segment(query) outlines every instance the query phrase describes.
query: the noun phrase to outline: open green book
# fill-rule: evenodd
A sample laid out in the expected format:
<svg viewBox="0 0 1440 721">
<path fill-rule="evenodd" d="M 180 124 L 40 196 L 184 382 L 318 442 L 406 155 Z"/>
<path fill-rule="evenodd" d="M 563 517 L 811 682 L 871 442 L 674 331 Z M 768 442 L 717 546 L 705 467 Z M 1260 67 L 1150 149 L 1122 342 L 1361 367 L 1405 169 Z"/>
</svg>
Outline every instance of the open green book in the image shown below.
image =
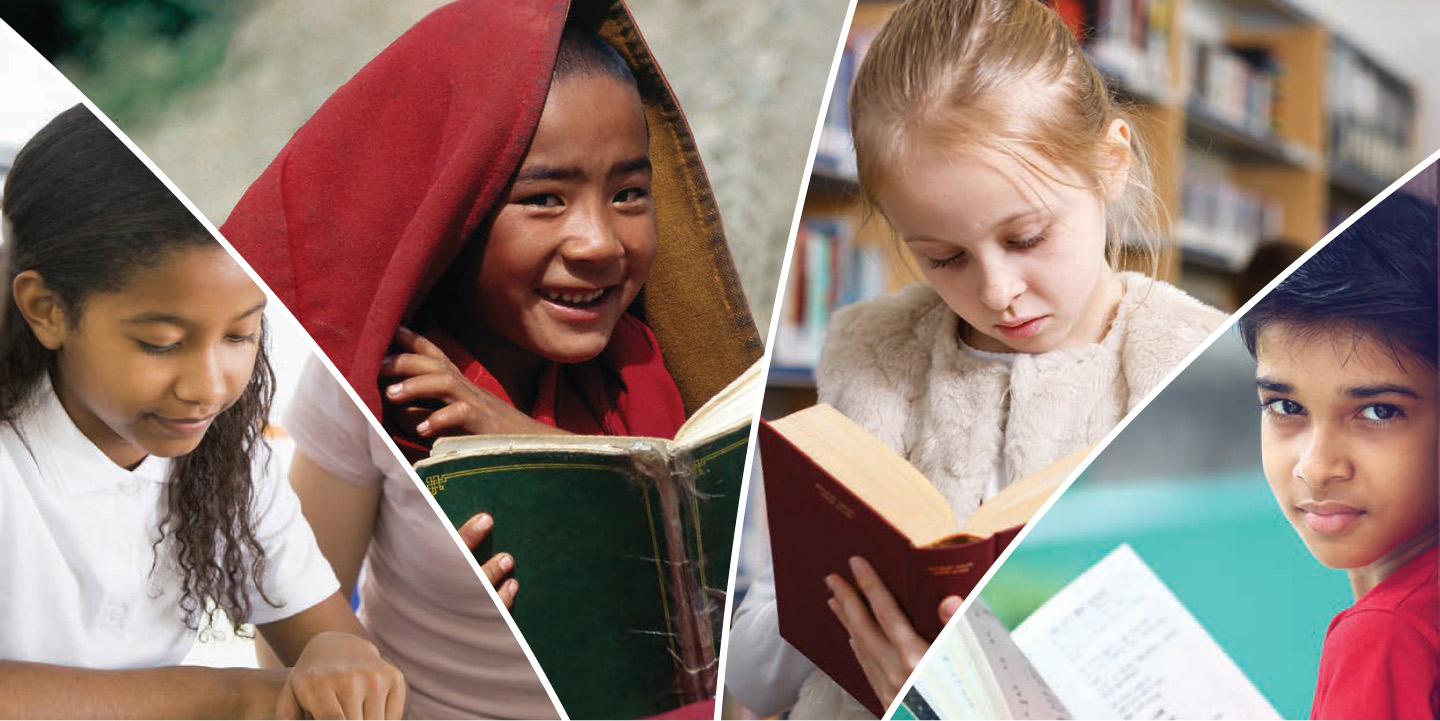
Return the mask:
<svg viewBox="0 0 1440 721">
<path fill-rule="evenodd" d="M 510 612 L 568 715 L 575 718 L 640 718 L 713 697 L 726 588 L 750 429 L 764 386 L 758 362 L 693 414 L 674 439 L 590 436 L 475 436 L 438 440 L 430 456 L 415 469 L 455 527 L 483 510 L 495 518 L 494 530 L 474 555 L 482 561 L 501 551 L 514 555 L 520 590 Z"/>
</svg>

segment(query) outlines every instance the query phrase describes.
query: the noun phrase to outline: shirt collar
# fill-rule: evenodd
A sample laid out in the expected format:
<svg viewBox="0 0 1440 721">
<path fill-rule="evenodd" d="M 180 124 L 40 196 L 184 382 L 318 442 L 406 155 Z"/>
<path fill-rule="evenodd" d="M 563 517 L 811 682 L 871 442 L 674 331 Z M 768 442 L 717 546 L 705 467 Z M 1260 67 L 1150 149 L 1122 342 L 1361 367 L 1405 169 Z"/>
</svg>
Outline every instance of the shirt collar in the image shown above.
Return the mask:
<svg viewBox="0 0 1440 721">
<path fill-rule="evenodd" d="M 80 431 L 59 400 L 47 373 L 36 388 L 36 398 L 27 426 L 35 430 L 30 435 L 31 449 L 48 480 L 69 494 L 108 491 L 142 482 L 163 483 L 168 479 L 170 460 L 151 455 L 146 457 L 133 471 L 117 465 Z"/>
</svg>

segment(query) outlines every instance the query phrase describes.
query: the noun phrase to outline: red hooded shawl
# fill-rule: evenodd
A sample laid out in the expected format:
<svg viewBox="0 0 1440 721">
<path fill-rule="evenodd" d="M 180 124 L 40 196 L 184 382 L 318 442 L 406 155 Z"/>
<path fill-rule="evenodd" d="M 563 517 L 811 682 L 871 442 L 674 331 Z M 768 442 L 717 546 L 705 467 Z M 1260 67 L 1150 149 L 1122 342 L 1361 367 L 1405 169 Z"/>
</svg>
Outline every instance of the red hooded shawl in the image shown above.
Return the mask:
<svg viewBox="0 0 1440 721">
<path fill-rule="evenodd" d="M 296 134 L 240 201 L 220 230 L 308 330 L 378 418 L 379 414 L 378 370 L 398 326 L 410 319 L 463 246 L 490 217 L 524 158 L 545 101 L 567 9 L 565 0 L 461 0 L 435 11 L 399 38 L 336 92 Z M 651 135 L 653 186 L 660 243 L 650 277 L 631 311 L 653 329 L 687 411 L 691 413 L 759 357 L 762 348 L 732 264 L 712 195 L 685 120 L 629 14 L 619 0 L 581 0 L 571 12 L 613 44 L 635 71 Z M 618 327 L 613 345 L 629 334 Z"/>
</svg>

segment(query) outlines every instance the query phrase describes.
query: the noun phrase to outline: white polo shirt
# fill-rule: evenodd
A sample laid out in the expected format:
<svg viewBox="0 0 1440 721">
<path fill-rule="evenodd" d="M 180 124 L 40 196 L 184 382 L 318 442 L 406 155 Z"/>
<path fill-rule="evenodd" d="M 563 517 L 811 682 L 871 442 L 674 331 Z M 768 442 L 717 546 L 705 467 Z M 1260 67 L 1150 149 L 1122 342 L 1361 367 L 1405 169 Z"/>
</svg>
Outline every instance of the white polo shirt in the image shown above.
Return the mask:
<svg viewBox="0 0 1440 721">
<path fill-rule="evenodd" d="M 187 627 L 178 604 L 183 577 L 174 563 L 170 539 L 153 549 L 163 512 L 170 461 L 150 456 L 131 472 L 115 464 L 81 433 L 59 403 L 47 378 L 38 389 L 29 410 L 14 424 L 0 422 L 0 608 L 0 658 L 102 669 L 143 668 L 177 664 L 195 641 L 195 631 Z M 274 622 L 309 608 L 334 593 L 339 586 L 301 514 L 299 504 L 278 462 L 265 463 L 265 452 L 255 462 L 255 534 L 268 555 L 264 586 L 268 596 L 284 605 L 273 609 L 253 587 L 248 590 L 254 623 Z"/>
</svg>

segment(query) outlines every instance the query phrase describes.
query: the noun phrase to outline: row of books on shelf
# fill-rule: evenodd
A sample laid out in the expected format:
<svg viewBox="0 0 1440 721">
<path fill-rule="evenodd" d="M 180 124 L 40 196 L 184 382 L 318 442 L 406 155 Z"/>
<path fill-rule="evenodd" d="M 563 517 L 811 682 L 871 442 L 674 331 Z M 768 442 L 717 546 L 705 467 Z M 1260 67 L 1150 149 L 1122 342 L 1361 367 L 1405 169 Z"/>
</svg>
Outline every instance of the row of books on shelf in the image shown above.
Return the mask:
<svg viewBox="0 0 1440 721">
<path fill-rule="evenodd" d="M 1389 74 L 1343 42 L 1332 43 L 1329 59 L 1328 113 L 1332 165 L 1356 171 L 1375 179 L 1387 182 L 1402 175 L 1412 164 L 1409 149 L 1414 119 L 1415 103 L 1410 90 L 1402 81 Z"/>
<path fill-rule="evenodd" d="M 1275 131 L 1275 108 L 1280 68 L 1272 54 L 1262 48 L 1233 46 L 1188 35 L 1184 42 L 1184 80 L 1188 98 L 1222 120 L 1257 136 L 1270 136 Z"/>
<path fill-rule="evenodd" d="M 1175 227 L 1176 240 L 1187 257 L 1232 271 L 1242 270 L 1263 240 L 1274 238 L 1280 234 L 1283 220 L 1283 206 L 1276 200 L 1239 186 L 1220 172 L 1206 168 L 1187 170 L 1182 189 L 1180 216 Z"/>
<path fill-rule="evenodd" d="M 1166 97 L 1169 84 L 1169 45 L 1170 29 L 1174 20 L 1172 0 L 1051 0 L 1050 4 L 1080 40 L 1100 71 L 1120 81 L 1126 90 L 1159 99 Z"/>
<path fill-rule="evenodd" d="M 782 315 L 776 331 L 773 365 L 812 368 L 818 360 L 831 312 L 839 307 L 886 292 L 885 270 L 887 263 L 884 247 L 857 242 L 852 223 L 844 217 L 811 217 L 803 220 L 798 230 L 784 295 Z"/>
</svg>

